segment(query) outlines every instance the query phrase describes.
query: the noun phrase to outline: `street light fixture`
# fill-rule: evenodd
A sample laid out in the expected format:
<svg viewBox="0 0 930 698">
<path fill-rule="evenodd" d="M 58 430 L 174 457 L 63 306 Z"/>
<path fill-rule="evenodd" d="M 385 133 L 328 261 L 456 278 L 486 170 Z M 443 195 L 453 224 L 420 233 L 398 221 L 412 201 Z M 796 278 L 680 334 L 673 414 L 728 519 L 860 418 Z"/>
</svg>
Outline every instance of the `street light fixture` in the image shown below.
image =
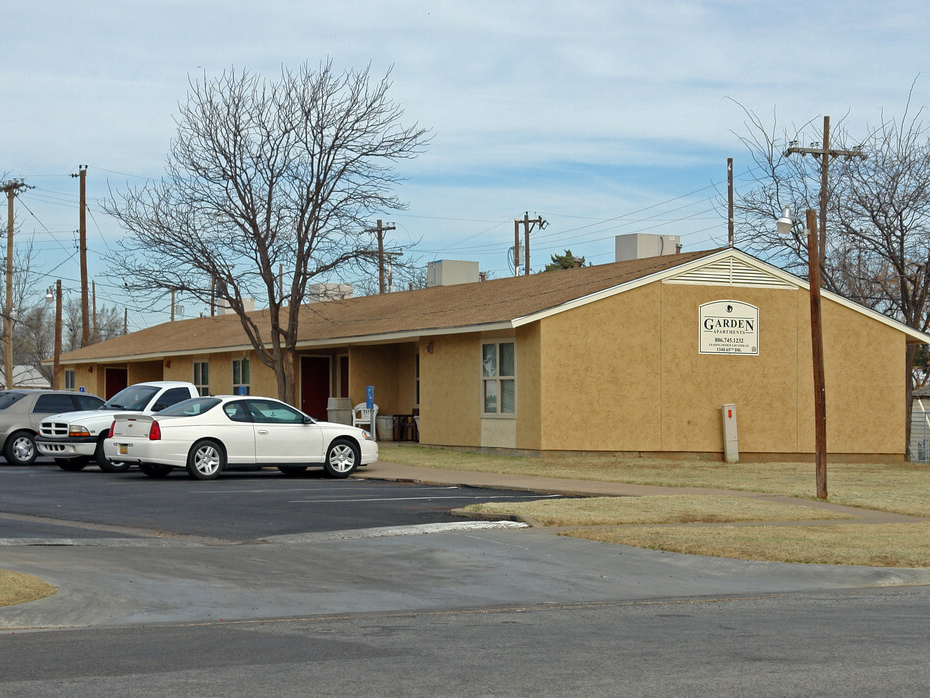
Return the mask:
<svg viewBox="0 0 930 698">
<path fill-rule="evenodd" d="M 783 235 L 789 235 L 792 229 L 797 221 L 790 214 L 790 206 L 785 206 L 781 217 L 777 219 L 776 224 L 778 232 Z"/>
</svg>

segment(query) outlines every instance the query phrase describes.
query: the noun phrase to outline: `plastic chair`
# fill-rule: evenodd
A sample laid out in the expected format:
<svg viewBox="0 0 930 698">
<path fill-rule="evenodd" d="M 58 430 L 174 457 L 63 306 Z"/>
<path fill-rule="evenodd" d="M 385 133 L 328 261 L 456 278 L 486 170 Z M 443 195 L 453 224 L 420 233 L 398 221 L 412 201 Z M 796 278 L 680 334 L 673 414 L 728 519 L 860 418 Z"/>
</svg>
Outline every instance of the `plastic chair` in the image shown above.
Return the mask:
<svg viewBox="0 0 930 698">
<path fill-rule="evenodd" d="M 368 409 L 365 403 L 358 403 L 353 409 L 352 422 L 353 426 L 362 428 L 371 431 L 374 438 L 377 438 L 375 431 L 375 419 L 379 410 L 377 404 L 374 404 L 372 409 Z"/>
</svg>

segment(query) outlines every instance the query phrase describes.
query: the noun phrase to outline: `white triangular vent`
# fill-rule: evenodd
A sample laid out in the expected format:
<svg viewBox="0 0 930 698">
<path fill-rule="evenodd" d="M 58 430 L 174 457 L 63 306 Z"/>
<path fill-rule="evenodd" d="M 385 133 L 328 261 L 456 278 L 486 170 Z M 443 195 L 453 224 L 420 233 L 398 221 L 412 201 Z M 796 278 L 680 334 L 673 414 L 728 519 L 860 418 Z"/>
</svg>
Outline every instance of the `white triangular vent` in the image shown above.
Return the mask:
<svg viewBox="0 0 930 698">
<path fill-rule="evenodd" d="M 762 268 L 749 264 L 742 260 L 730 257 L 703 265 L 666 279 L 663 283 L 703 285 L 757 287 L 764 288 L 797 289 L 797 285 Z"/>
</svg>

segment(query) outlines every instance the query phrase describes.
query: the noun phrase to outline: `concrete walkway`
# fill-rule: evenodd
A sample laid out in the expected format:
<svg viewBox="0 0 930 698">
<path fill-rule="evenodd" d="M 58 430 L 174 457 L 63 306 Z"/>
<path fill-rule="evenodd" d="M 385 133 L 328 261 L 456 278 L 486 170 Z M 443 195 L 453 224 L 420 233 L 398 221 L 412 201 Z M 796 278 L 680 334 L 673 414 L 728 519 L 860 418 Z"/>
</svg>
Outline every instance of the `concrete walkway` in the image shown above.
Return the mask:
<svg viewBox="0 0 930 698">
<path fill-rule="evenodd" d="M 383 460 L 357 470 L 353 477 L 435 485 L 449 485 L 519 490 L 548 494 L 562 494 L 568 496 L 636 496 L 659 495 L 720 495 L 756 499 L 774 503 L 808 507 L 813 510 L 811 519 L 802 521 L 752 522 L 743 525 L 812 525 L 912 523 L 930 522 L 930 518 L 891 513 L 809 499 L 766 493 L 695 487 L 666 487 L 575 479 L 450 470 L 404 465 Z M 818 510 L 847 514 L 856 519 L 823 519 L 816 516 Z"/>
</svg>

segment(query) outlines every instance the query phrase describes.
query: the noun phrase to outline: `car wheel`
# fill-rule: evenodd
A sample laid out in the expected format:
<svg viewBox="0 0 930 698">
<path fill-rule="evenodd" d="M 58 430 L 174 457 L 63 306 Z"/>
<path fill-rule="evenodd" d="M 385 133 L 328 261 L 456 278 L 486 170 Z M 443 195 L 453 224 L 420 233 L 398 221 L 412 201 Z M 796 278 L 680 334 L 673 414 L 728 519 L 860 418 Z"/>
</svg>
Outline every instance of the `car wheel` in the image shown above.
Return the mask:
<svg viewBox="0 0 930 698">
<path fill-rule="evenodd" d="M 79 471 L 86 467 L 90 459 L 86 457 L 79 457 L 77 458 L 56 458 L 54 459 L 57 466 L 63 470 L 71 472 Z"/>
<path fill-rule="evenodd" d="M 211 439 L 205 439 L 195 443 L 189 453 L 186 468 L 192 478 L 200 480 L 209 480 L 214 479 L 224 470 L 226 463 L 226 457 L 219 443 Z"/>
<path fill-rule="evenodd" d="M 19 431 L 13 433 L 6 441 L 3 451 L 6 460 L 12 465 L 27 466 L 32 464 L 36 459 L 37 453 L 33 434 L 27 431 Z"/>
<path fill-rule="evenodd" d="M 290 477 L 294 477 L 302 475 L 306 471 L 307 467 L 305 466 L 278 466 L 279 471 L 285 475 Z"/>
<path fill-rule="evenodd" d="M 361 459 L 359 450 L 356 444 L 347 439 L 337 438 L 329 446 L 324 466 L 325 471 L 329 476 L 337 478 L 344 478 L 351 474 L 357 467 Z"/>
<path fill-rule="evenodd" d="M 112 461 L 106 457 L 104 450 L 104 438 L 100 438 L 97 443 L 94 459 L 101 470 L 110 473 L 120 473 L 128 471 L 131 464 L 126 462 Z"/>
<path fill-rule="evenodd" d="M 139 465 L 139 469 L 146 475 L 153 478 L 166 478 L 170 473 L 174 469 L 170 466 L 155 464 L 143 463 Z"/>
</svg>

